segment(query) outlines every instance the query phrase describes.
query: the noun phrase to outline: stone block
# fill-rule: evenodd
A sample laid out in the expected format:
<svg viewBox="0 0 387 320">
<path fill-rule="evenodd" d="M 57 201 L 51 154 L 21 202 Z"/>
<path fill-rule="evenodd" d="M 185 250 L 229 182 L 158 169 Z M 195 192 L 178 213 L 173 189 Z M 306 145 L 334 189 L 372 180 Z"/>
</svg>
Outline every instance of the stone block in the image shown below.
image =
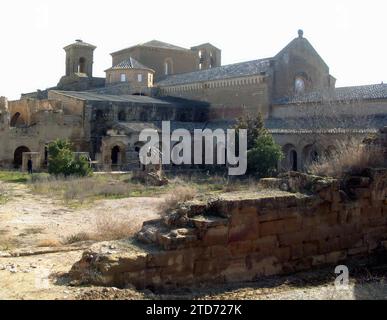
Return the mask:
<svg viewBox="0 0 387 320">
<path fill-rule="evenodd" d="M 298 231 L 301 229 L 301 219 L 297 218 L 287 218 L 289 219 L 284 219 L 271 221 L 263 222 L 260 223 L 260 232 L 262 236 L 267 236 L 277 234 L 290 233 Z"/>
<path fill-rule="evenodd" d="M 279 245 L 282 246 L 292 246 L 297 244 L 301 244 L 305 241 L 311 240 L 310 239 L 311 230 L 301 230 L 301 231 L 290 233 L 282 234 L 278 235 Z"/>
<path fill-rule="evenodd" d="M 243 241 L 233 242 L 228 244 L 227 247 L 229 251 L 232 256 L 238 256 L 245 255 L 254 251 L 254 242 L 250 240 L 246 240 L 248 241 Z"/>
<path fill-rule="evenodd" d="M 203 237 L 202 245 L 206 246 L 219 245 L 226 245 L 228 241 L 228 237 L 229 229 L 227 226 L 216 226 L 218 227 L 211 228 L 205 231 L 205 233 Z"/>
<path fill-rule="evenodd" d="M 229 229 L 229 233 L 228 240 L 229 244 L 231 242 L 249 240 L 254 240 L 259 238 L 259 228 L 258 224 L 256 220 L 255 220 L 250 223 L 246 222 L 236 225 L 231 225 Z"/>
<path fill-rule="evenodd" d="M 326 263 L 326 255 L 315 255 L 311 257 L 312 259 L 312 266 L 317 266 L 322 265 Z"/>
<path fill-rule="evenodd" d="M 318 243 L 317 241 L 312 241 L 314 242 L 307 242 L 303 244 L 303 253 L 304 257 L 312 256 L 318 254 L 319 250 Z"/>
<path fill-rule="evenodd" d="M 363 246 L 355 248 L 352 248 L 348 250 L 348 255 L 351 256 L 362 255 L 368 252 L 368 246 L 366 245 Z"/>
<path fill-rule="evenodd" d="M 344 249 L 343 251 L 337 251 L 331 252 L 326 254 L 326 263 L 331 264 L 335 264 L 346 259 L 347 257 L 347 253 Z"/>
<path fill-rule="evenodd" d="M 291 248 L 291 254 L 290 259 L 293 260 L 302 258 L 304 253 L 303 252 L 303 246 L 302 244 L 298 244 L 296 245 L 292 245 Z"/>
<path fill-rule="evenodd" d="M 252 241 L 253 247 L 253 251 L 259 252 L 264 254 L 266 253 L 270 253 L 275 249 L 279 247 L 279 245 L 277 237 L 273 235 L 274 236 L 268 236 L 262 237 L 256 240 Z"/>
</svg>

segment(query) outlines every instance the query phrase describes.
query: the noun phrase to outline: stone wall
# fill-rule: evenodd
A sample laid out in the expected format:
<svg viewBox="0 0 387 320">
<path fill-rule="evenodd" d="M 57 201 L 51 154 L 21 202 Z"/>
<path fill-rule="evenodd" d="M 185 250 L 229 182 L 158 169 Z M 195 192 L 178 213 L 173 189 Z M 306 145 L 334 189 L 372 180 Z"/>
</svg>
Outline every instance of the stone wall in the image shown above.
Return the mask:
<svg viewBox="0 0 387 320">
<path fill-rule="evenodd" d="M 97 244 L 83 254 L 82 259 L 73 266 L 69 274 L 75 279 L 101 285 L 112 285 L 122 287 L 130 283 L 138 288 L 163 288 L 196 285 L 200 283 L 222 283 L 254 280 L 260 277 L 294 272 L 326 265 L 336 265 L 349 258 L 367 255 L 387 243 L 387 170 L 365 170 L 363 176 L 351 177 L 340 180 L 316 177 L 293 172 L 285 174 L 279 178 L 262 180 L 263 190 L 258 192 L 225 194 L 212 201 L 188 203 L 168 215 L 163 219 L 145 222 L 136 239 Z"/>
</svg>

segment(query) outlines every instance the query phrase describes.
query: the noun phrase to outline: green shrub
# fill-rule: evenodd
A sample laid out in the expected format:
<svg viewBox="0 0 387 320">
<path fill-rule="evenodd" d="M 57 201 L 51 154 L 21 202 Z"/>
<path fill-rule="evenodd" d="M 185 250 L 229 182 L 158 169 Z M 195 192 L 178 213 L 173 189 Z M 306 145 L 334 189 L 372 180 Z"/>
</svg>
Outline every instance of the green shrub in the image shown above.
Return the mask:
<svg viewBox="0 0 387 320">
<path fill-rule="evenodd" d="M 49 144 L 48 151 L 49 156 L 48 161 L 48 170 L 50 174 L 68 176 L 72 175 L 81 176 L 86 176 L 91 175 L 92 171 L 89 165 L 88 159 L 86 157 L 82 156 L 76 159 L 73 153 L 71 143 L 67 140 L 63 140 L 59 139 Z"/>
<path fill-rule="evenodd" d="M 278 163 L 283 157 L 283 154 L 280 146 L 276 144 L 273 138 L 270 134 L 266 133 L 259 136 L 255 141 L 255 143 L 252 149 L 248 151 L 247 155 L 248 165 L 248 173 L 255 175 L 260 178 L 263 177 L 267 177 L 273 175 L 276 171 Z"/>
</svg>

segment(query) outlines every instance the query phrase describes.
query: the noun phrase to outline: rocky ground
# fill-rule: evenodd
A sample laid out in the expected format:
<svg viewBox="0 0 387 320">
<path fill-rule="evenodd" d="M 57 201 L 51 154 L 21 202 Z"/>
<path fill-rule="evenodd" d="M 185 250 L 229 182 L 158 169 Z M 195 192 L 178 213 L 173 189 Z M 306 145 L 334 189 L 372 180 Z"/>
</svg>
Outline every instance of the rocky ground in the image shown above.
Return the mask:
<svg viewBox="0 0 387 320">
<path fill-rule="evenodd" d="M 115 218 L 125 220 L 137 227 L 142 221 L 156 217 L 156 209 L 162 198 L 133 198 L 97 201 L 90 207 L 71 208 L 64 205 L 61 201 L 33 194 L 29 190 L 27 186 L 22 184 L 9 183 L 5 185 L 8 192 L 8 201 L 0 206 L 0 299 L 202 299 L 387 299 L 387 288 L 384 275 L 387 268 L 379 265 L 372 268 L 365 267 L 350 274 L 350 285 L 344 290 L 339 290 L 334 286 L 335 272 L 329 269 L 304 273 L 288 277 L 276 277 L 249 283 L 242 283 L 229 286 L 203 287 L 155 294 L 149 291 L 140 292 L 132 288 L 123 289 L 94 287 L 74 287 L 66 275 L 74 263 L 79 260 L 84 249 L 90 244 L 86 242 L 72 245 L 56 245 L 52 247 L 45 247 L 40 244 L 50 241 L 58 242 L 75 233 L 93 229 L 97 215 L 108 215 L 114 213 Z"/>
</svg>

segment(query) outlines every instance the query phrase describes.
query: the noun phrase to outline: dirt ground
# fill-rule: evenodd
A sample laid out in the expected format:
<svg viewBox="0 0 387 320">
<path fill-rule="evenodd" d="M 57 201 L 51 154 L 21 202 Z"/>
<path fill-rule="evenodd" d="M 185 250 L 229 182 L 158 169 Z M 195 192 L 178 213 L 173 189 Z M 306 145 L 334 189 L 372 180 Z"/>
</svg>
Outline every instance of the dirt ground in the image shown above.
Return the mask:
<svg viewBox="0 0 387 320">
<path fill-rule="evenodd" d="M 113 200 L 101 200 L 88 207 L 72 208 L 66 207 L 62 201 L 32 194 L 26 185 L 9 183 L 5 185 L 8 191 L 9 201 L 0 206 L 0 278 L 0 299 L 287 299 L 387 299 L 387 287 L 384 276 L 385 272 L 380 273 L 376 276 L 369 272 L 365 274 L 350 276 L 349 288 L 338 290 L 334 285 L 334 270 L 313 271 L 288 277 L 277 277 L 250 283 L 243 283 L 225 287 L 206 287 L 182 290 L 178 292 L 168 292 L 156 295 L 149 291 L 140 292 L 132 288 L 120 290 L 116 288 L 84 287 L 71 286 L 71 282 L 64 276 L 75 262 L 79 260 L 86 245 L 67 247 L 42 248 L 38 245 L 44 240 L 63 240 L 68 236 L 78 232 L 92 230 L 95 226 L 95 220 L 98 216 L 114 214 L 114 218 L 125 220 L 138 227 L 146 220 L 157 217 L 156 208 L 163 198 L 132 198 Z M 21 256 L 10 256 L 9 253 L 19 253 Z"/>
</svg>

